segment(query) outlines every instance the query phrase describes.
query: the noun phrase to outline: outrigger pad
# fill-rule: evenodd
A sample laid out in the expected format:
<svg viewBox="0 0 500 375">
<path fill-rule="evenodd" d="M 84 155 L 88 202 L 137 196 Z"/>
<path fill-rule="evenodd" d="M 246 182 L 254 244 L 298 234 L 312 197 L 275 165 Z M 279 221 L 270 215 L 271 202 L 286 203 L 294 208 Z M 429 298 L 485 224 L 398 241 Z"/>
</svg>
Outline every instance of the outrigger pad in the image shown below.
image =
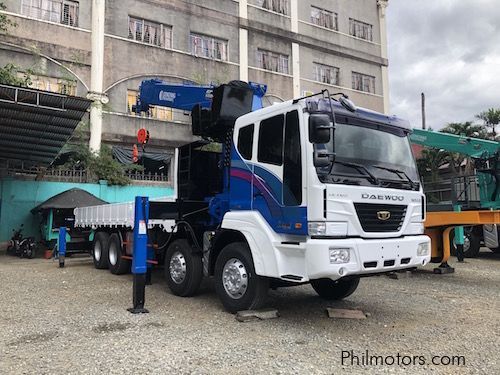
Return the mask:
<svg viewBox="0 0 500 375">
<path fill-rule="evenodd" d="M 149 313 L 149 310 L 144 308 L 129 308 L 126 310 L 133 314 L 140 314 Z"/>
<path fill-rule="evenodd" d="M 451 267 L 447 262 L 443 262 L 439 267 L 434 268 L 433 272 L 436 274 L 447 274 L 454 273 L 455 269 L 456 268 Z"/>
</svg>

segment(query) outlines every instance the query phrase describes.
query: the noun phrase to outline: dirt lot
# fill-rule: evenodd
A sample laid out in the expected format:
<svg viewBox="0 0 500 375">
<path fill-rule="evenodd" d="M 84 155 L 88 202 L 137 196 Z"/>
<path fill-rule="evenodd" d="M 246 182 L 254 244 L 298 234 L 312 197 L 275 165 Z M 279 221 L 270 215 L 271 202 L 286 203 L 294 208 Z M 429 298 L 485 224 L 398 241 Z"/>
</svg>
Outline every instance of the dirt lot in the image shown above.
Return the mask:
<svg viewBox="0 0 500 375">
<path fill-rule="evenodd" d="M 132 275 L 115 276 L 106 271 L 93 269 L 90 258 L 68 259 L 64 269 L 59 269 L 55 262 L 39 259 L 29 261 L 0 255 L 0 374 L 135 373 L 303 373 L 358 373 L 362 371 L 396 373 L 408 370 L 412 373 L 498 373 L 500 362 L 498 335 L 500 331 L 500 257 L 488 252 L 476 259 L 457 265 L 455 275 L 436 276 L 430 273 L 432 267 L 396 281 L 385 276 L 362 280 L 358 291 L 343 302 L 331 303 L 320 300 L 309 286 L 271 291 L 268 305 L 279 309 L 280 319 L 245 323 L 237 323 L 234 316 L 223 311 L 210 282 L 206 282 L 200 295 L 194 298 L 184 299 L 171 295 L 165 286 L 161 271 L 154 274 L 154 284 L 146 289 L 146 304 L 151 312 L 146 315 L 132 315 L 125 310 L 132 304 Z M 336 307 L 361 309 L 369 315 L 365 320 L 340 320 L 327 318 L 325 308 Z M 447 356 L 436 360 L 452 361 L 452 356 L 465 356 L 465 365 L 435 365 L 431 363 L 434 355 Z M 384 364 L 362 364 L 367 356 L 383 356 Z M 355 358 L 341 358 L 344 350 L 344 355 L 358 356 L 359 365 Z M 397 365 L 399 352 L 399 362 L 413 361 L 408 365 Z"/>
</svg>

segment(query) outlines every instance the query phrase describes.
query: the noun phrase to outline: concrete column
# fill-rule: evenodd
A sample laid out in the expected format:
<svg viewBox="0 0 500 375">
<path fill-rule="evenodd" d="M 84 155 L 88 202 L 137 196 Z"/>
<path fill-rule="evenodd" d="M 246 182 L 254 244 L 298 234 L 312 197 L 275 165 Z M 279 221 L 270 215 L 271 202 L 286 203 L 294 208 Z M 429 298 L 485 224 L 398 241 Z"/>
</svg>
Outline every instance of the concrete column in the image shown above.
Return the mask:
<svg viewBox="0 0 500 375">
<path fill-rule="evenodd" d="M 293 94 L 294 98 L 297 98 L 301 96 L 300 73 L 300 54 L 299 49 L 300 51 L 299 44 L 297 43 L 292 43 L 292 64 L 293 86 Z"/>
<path fill-rule="evenodd" d="M 298 33 L 298 0 L 291 0 L 290 5 L 291 26 L 291 31 L 295 33 Z"/>
<path fill-rule="evenodd" d="M 239 70 L 240 80 L 247 82 L 248 80 L 248 30 L 241 28 L 239 30 Z"/>
<path fill-rule="evenodd" d="M 382 58 L 386 59 L 388 58 L 387 47 L 387 39 L 386 16 L 386 9 L 388 5 L 388 0 L 377 0 L 377 4 L 378 8 L 380 24 L 380 33 L 381 55 Z M 390 110 L 389 93 L 389 88 L 388 67 L 383 65 L 381 69 L 382 73 L 382 85 L 384 104 L 384 112 L 388 115 Z"/>
<path fill-rule="evenodd" d="M 239 30 L 239 74 L 240 80 L 247 82 L 248 80 L 248 30 L 240 27 Z M 242 19 L 248 19 L 248 7 L 247 0 L 239 0 L 239 17 Z"/>
<path fill-rule="evenodd" d="M 104 36 L 105 14 L 105 0 L 92 0 L 92 19 L 91 42 L 91 81 L 90 90 L 87 97 L 93 101 L 90 111 L 90 139 L 89 146 L 92 151 L 97 152 L 100 150 L 102 130 L 102 105 L 108 103 L 108 98 L 103 92 L 104 51 Z"/>
</svg>

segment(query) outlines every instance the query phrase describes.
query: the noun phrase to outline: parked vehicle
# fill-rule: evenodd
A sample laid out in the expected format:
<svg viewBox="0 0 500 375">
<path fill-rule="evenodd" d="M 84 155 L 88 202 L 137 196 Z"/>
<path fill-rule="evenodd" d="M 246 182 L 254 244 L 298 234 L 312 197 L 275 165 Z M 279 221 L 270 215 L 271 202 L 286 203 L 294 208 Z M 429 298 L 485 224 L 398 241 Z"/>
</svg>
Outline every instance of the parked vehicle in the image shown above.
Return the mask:
<svg viewBox="0 0 500 375">
<path fill-rule="evenodd" d="M 459 211 L 482 210 L 498 210 L 500 206 L 500 141 L 487 140 L 421 129 L 414 129 L 410 138 L 411 142 L 424 146 L 458 153 L 470 157 L 474 164 L 476 174 L 469 176 L 458 176 L 453 178 L 451 187 L 452 197 L 452 206 L 444 205 L 435 205 L 438 211 L 454 210 Z M 451 234 L 452 252 L 457 250 L 456 242 L 463 244 L 463 256 L 471 258 L 476 257 L 479 253 L 482 245 L 496 253 L 500 253 L 500 226 L 495 224 L 464 227 L 463 235 L 456 236 L 453 230 Z"/>
<path fill-rule="evenodd" d="M 36 248 L 36 244 L 34 238 L 32 237 L 23 238 L 22 233 L 23 227 L 22 223 L 18 230 L 13 229 L 13 235 L 11 238 L 10 243 L 7 249 L 7 253 L 16 256 L 23 258 L 27 258 L 31 259 L 35 256 Z"/>
<path fill-rule="evenodd" d="M 227 310 L 232 312 L 258 308 L 265 304 L 268 288 L 310 283 L 319 296 L 332 300 L 346 298 L 355 291 L 361 278 L 426 265 L 430 260 L 430 238 L 424 235 L 425 201 L 408 137 L 411 131 L 408 123 L 398 118 L 359 108 L 343 96 L 334 100 L 327 91 L 262 108 L 262 86 L 238 83 L 200 90 L 210 91 L 211 104 L 195 106 L 192 111 L 193 133 L 205 139 L 180 147 L 176 152 L 176 198 L 151 201 L 147 226 L 150 245 L 150 263 L 163 264 L 167 283 L 173 294 L 187 297 L 195 294 L 203 277 L 213 277 L 218 296 Z M 75 209 L 75 228 L 93 228 L 93 260 L 96 268 L 109 268 L 112 273 L 121 274 L 130 271 L 133 244 L 134 202 Z M 148 95 L 140 92 L 141 106 L 158 105 L 176 106 L 176 87 L 156 81 Z M 217 141 L 222 147 L 210 146 L 209 141 Z M 183 94 L 183 100 L 190 103 L 189 94 Z"/>
</svg>

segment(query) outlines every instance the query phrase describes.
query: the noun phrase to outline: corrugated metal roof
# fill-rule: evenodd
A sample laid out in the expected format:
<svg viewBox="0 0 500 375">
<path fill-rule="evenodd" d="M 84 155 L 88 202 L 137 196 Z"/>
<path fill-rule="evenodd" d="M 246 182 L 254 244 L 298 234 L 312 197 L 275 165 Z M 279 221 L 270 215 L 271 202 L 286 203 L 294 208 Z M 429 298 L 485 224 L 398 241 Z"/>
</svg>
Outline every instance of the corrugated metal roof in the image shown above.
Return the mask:
<svg viewBox="0 0 500 375">
<path fill-rule="evenodd" d="M 0 159 L 9 160 L 20 160 L 26 162 L 31 162 L 39 166 L 47 166 L 54 160 L 61 149 L 68 140 L 78 124 L 89 108 L 91 101 L 85 98 L 63 95 L 50 92 L 5 85 L 0 85 Z"/>
</svg>

